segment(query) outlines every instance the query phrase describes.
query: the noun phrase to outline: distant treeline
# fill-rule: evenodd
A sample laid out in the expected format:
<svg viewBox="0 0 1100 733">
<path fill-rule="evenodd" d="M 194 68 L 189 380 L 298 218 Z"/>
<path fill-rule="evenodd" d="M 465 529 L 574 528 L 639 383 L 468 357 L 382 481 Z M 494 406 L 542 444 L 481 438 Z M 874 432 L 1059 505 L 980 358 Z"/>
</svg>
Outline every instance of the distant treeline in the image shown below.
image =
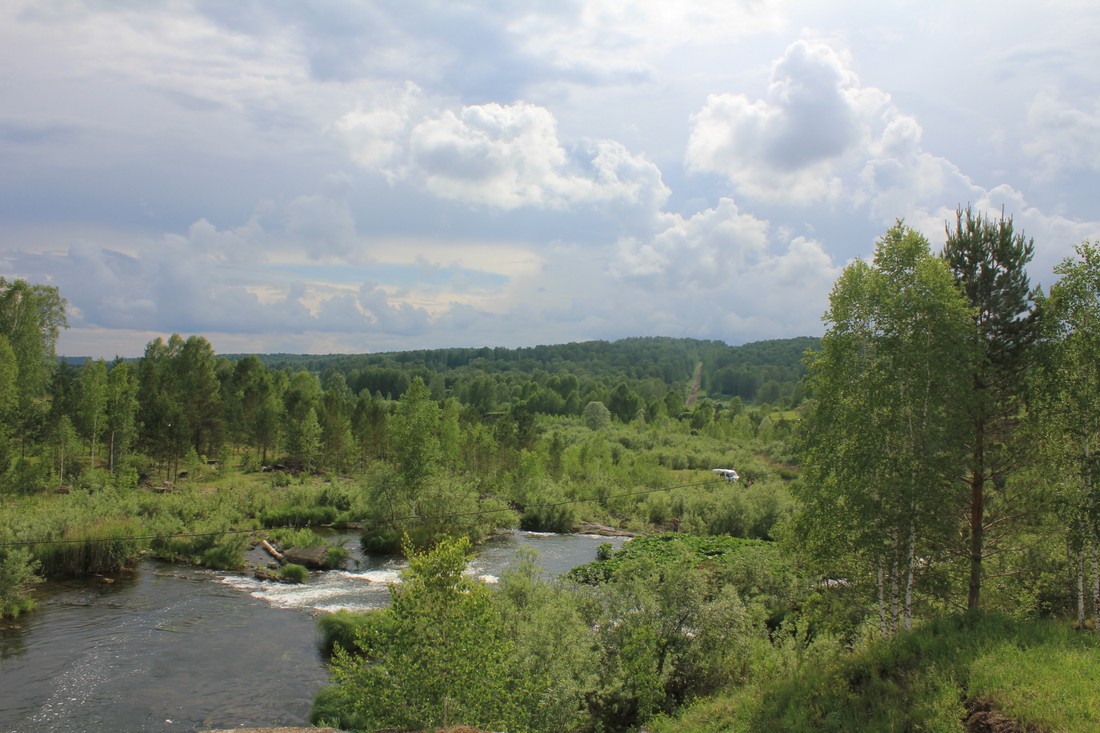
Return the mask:
<svg viewBox="0 0 1100 733">
<path fill-rule="evenodd" d="M 651 393 L 659 382 L 661 394 L 670 389 L 688 388 L 697 363 L 702 363 L 700 386 L 704 394 L 717 399 L 741 398 L 744 402 L 797 403 L 803 398 L 798 384 L 805 371 L 803 358 L 807 350 L 817 348 L 820 340 L 814 337 L 768 340 L 733 347 L 721 341 L 663 337 L 627 338 L 611 342 L 601 340 L 510 349 L 501 347 L 455 348 L 349 355 L 310 355 L 276 354 L 256 355 L 268 369 L 295 371 L 301 369 L 320 375 L 341 372 L 349 388 L 356 393 L 367 391 L 394 400 L 404 393 L 413 377 L 420 376 L 428 385 L 433 383 L 460 398 L 477 394 L 484 384 L 471 385 L 478 375 L 490 377 L 494 383 L 513 384 L 531 379 L 545 385 L 554 377 L 572 377 L 581 382 L 597 382 L 613 385 L 624 381 Z M 243 358 L 242 353 L 223 356 L 232 361 Z M 494 405 L 482 404 L 490 412 Z"/>
<path fill-rule="evenodd" d="M 509 454 L 508 462 L 537 443 L 536 421 L 543 417 L 642 425 L 670 418 L 697 432 L 723 417 L 750 422 L 742 431 L 755 435 L 766 411 L 743 415 L 746 403 L 792 410 L 803 401 L 804 354 L 819 344 L 815 338 L 798 338 L 733 346 L 717 341 L 661 337 L 586 342 L 524 348 L 457 348 L 356 355 L 217 355 L 207 338 L 197 335 L 154 339 L 140 359 L 92 360 L 55 358 L 57 332 L 63 327 L 65 302 L 55 288 L 0 280 L 0 387 L 0 488 L 26 492 L 75 480 L 89 468 L 173 480 L 181 465 L 224 458 L 243 449 L 257 468 L 272 459 L 306 471 L 355 472 L 377 460 L 391 460 L 405 439 L 391 435 L 387 424 L 410 393 L 448 414 L 448 429 L 493 432 L 491 443 Z"/>
</svg>

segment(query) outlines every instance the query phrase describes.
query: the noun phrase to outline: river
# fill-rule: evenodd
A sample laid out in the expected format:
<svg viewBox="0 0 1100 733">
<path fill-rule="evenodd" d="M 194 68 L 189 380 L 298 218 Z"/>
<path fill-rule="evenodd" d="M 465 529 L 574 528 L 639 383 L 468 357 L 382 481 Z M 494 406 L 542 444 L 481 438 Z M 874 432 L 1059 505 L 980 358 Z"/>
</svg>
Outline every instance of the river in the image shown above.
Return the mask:
<svg viewBox="0 0 1100 733">
<path fill-rule="evenodd" d="M 362 609 L 383 607 L 389 602 L 388 583 L 397 581 L 402 565 L 397 559 L 360 556 L 355 536 L 341 535 L 356 568 L 311 574 L 310 582 L 296 586 L 259 582 L 248 577 L 144 560 L 135 571 L 107 580 L 100 578 L 48 583 L 40 594 L 38 609 L 22 617 L 17 624 L 0 625 L 0 733 L 175 732 L 246 726 L 293 726 L 306 724 L 312 698 L 327 680 L 327 671 L 317 646 L 316 619 L 321 613 L 341 608 Z M 512 559 L 518 546 L 538 549 L 542 566 L 553 576 L 595 558 L 596 547 L 604 541 L 620 547 L 623 538 L 514 532 L 493 539 L 480 547 L 468 571 L 492 583 Z"/>
</svg>

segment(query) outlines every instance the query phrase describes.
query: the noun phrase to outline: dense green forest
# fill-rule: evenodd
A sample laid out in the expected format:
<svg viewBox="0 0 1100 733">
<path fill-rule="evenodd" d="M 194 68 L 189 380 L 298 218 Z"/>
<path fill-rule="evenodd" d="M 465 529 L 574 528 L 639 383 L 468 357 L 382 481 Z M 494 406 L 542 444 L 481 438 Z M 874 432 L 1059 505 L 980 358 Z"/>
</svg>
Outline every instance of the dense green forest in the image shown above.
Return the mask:
<svg viewBox="0 0 1100 733">
<path fill-rule="evenodd" d="M 879 238 L 873 259 L 847 266 L 831 292 L 824 338 L 768 341 L 740 346 L 691 339 L 642 338 L 513 349 L 446 349 L 367 355 L 217 355 L 202 336 L 153 340 L 140 360 L 66 362 L 53 355 L 66 304 L 53 288 L 0 279 L 0 610 L 8 617 L 31 611 L 39 579 L 120 570 L 147 556 L 238 569 L 249 542 L 265 539 L 284 547 L 323 545 L 311 526 L 357 526 L 367 552 L 404 552 L 410 564 L 385 611 L 330 614 L 319 623 L 333 678 L 315 701 L 313 720 L 350 730 L 425 729 L 461 723 L 508 731 L 973 730 L 1091 731 L 1100 713 L 1086 680 L 1096 680 L 1100 602 L 1100 460 L 1100 247 L 1085 241 L 1059 266 L 1048 293 L 1031 286 L 1026 271 L 1035 247 L 1008 219 L 992 219 L 966 209 L 948 226 L 942 250 L 900 222 Z M 521 553 L 495 588 L 463 574 L 472 547 L 503 527 L 568 533 L 594 524 L 640 536 L 553 581 Z M 724 481 L 713 468 L 735 468 L 741 480 Z M 327 548 L 331 566 L 343 561 L 339 548 Z"/>
<path fill-rule="evenodd" d="M 148 552 L 167 559 L 194 557 L 218 567 L 233 567 L 245 545 L 244 530 L 338 523 L 365 525 L 364 545 L 373 551 L 398 552 L 405 533 L 424 546 L 442 535 L 463 534 L 476 543 L 498 526 L 567 531 L 584 519 L 640 530 L 681 527 L 765 537 L 790 502 L 786 485 L 794 475 L 788 441 L 801 397 L 802 355 L 814 338 L 735 346 L 688 339 L 652 338 L 519 349 L 453 349 L 356 356 L 217 355 L 203 336 L 157 338 L 137 360 L 56 360 L 53 355 L 66 304 L 52 287 L 3 282 L 9 335 L 0 341 L 0 365 L 9 379 L 0 415 L 0 490 L 4 495 L 5 566 L 11 574 L 5 610 L 11 616 L 24 608 L 32 569 L 48 577 L 113 571 Z M 737 465 L 750 489 L 718 492 L 710 467 Z M 735 368 L 743 385 L 759 385 L 749 400 L 707 386 Z M 679 483 L 690 485 L 674 495 L 658 489 Z M 130 535 L 154 539 L 129 543 Z"/>
</svg>

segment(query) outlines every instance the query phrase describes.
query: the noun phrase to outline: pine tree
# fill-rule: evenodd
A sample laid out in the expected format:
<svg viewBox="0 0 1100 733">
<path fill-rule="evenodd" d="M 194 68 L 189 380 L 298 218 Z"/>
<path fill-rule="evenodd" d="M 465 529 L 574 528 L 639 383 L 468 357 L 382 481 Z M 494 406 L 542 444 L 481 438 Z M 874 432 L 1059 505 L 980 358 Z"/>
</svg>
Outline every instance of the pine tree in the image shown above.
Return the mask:
<svg viewBox="0 0 1100 733">
<path fill-rule="evenodd" d="M 982 563 L 987 554 L 986 531 L 993 519 L 999 520 L 1012 516 L 1014 498 L 1006 491 L 1009 478 L 1020 468 L 1022 452 L 1012 444 L 1038 331 L 1038 319 L 1026 269 L 1034 253 L 1034 241 L 1015 231 L 1011 217 L 994 221 L 967 208 L 957 210 L 955 228 L 947 227 L 947 239 L 942 253 L 973 310 L 970 338 L 976 357 L 971 377 L 969 448 L 970 454 L 964 480 L 970 490 L 967 511 L 967 546 L 964 551 L 969 562 L 968 609 L 979 608 L 983 580 Z M 997 516 L 989 517 L 991 508 Z"/>
</svg>

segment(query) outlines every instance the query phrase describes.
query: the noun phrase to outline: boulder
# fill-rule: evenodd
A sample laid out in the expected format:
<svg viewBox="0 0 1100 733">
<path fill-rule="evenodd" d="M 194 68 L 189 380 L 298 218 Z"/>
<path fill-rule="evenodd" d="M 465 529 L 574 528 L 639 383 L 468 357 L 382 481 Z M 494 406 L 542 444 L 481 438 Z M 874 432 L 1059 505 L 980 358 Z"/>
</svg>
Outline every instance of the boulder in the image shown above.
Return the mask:
<svg viewBox="0 0 1100 733">
<path fill-rule="evenodd" d="M 327 566 L 326 562 L 327 558 L 327 546 L 322 545 L 305 548 L 290 548 L 282 552 L 285 562 L 301 565 L 311 569 L 325 569 Z"/>
</svg>

